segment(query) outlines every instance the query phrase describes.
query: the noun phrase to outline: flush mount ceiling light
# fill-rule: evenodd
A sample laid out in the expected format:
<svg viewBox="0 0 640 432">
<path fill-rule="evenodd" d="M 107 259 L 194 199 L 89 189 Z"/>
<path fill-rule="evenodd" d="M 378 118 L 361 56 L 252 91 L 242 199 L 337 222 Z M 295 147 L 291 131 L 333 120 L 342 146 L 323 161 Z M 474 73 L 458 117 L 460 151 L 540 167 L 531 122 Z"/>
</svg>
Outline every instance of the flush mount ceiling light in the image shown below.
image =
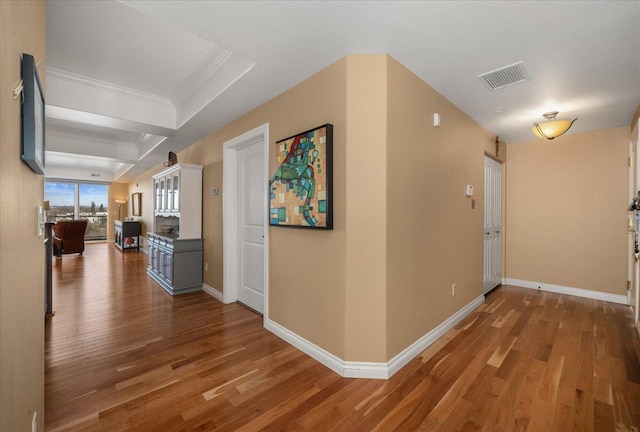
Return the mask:
<svg viewBox="0 0 640 432">
<path fill-rule="evenodd" d="M 551 140 L 560 136 L 567 132 L 572 125 L 577 119 L 571 120 L 557 120 L 555 119 L 558 114 L 557 110 L 552 112 L 548 112 L 542 115 L 547 120 L 540 124 L 535 122 L 532 131 L 535 135 L 541 138 L 545 138 Z"/>
</svg>

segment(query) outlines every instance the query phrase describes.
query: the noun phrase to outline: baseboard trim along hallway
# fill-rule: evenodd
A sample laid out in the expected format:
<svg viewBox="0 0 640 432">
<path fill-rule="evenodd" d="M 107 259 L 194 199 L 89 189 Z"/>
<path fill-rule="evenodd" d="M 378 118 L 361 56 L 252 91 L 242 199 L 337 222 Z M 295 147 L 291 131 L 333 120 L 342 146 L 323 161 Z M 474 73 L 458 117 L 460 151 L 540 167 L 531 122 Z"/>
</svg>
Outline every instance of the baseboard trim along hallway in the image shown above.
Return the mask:
<svg viewBox="0 0 640 432">
<path fill-rule="evenodd" d="M 266 321 L 265 328 L 343 377 L 350 378 L 388 379 L 442 336 L 478 307 L 484 303 L 485 298 L 482 294 L 432 330 L 427 333 L 389 361 L 385 363 L 369 362 L 356 362 L 343 360 L 270 319 Z"/>
<path fill-rule="evenodd" d="M 508 278 L 507 278 L 503 280 L 503 284 L 533 289 L 561 294 L 569 295 L 591 299 L 598 300 L 627 305 L 628 303 L 627 295 L 619 295 L 583 289 L 539 282 Z"/>
</svg>

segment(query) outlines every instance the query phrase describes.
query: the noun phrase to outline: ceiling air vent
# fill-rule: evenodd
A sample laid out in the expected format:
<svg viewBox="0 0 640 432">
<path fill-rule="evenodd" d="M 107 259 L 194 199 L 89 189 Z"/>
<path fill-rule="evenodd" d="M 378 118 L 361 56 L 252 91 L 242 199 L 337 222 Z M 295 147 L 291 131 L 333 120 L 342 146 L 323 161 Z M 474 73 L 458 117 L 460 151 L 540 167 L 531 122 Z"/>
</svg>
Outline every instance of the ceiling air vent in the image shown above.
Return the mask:
<svg viewBox="0 0 640 432">
<path fill-rule="evenodd" d="M 518 62 L 518 63 L 501 68 L 478 76 L 478 77 L 489 90 L 492 91 L 520 83 L 527 81 L 530 79 L 528 74 L 522 62 Z"/>
</svg>

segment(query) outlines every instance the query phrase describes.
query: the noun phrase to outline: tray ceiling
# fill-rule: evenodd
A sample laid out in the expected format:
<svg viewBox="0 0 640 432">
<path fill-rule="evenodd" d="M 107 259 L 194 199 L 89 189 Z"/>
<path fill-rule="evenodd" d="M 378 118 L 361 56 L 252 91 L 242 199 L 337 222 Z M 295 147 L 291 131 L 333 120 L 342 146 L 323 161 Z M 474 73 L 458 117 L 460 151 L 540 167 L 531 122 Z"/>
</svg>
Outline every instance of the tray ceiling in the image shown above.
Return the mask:
<svg viewBox="0 0 640 432">
<path fill-rule="evenodd" d="M 47 176 L 68 176 L 109 181 L 127 181 L 165 160 L 169 150 L 177 152 L 293 86 L 346 55 L 387 52 L 496 136 L 509 143 L 532 139 L 530 127 L 544 112 L 558 110 L 561 117 L 579 117 L 569 134 L 628 125 L 640 103 L 640 1 L 424 1 L 201 1 L 111 1 L 84 2 L 59 0 L 47 2 L 47 57 L 46 61 L 47 135 Z M 520 62 L 524 63 L 529 80 L 490 92 L 478 76 Z"/>
</svg>

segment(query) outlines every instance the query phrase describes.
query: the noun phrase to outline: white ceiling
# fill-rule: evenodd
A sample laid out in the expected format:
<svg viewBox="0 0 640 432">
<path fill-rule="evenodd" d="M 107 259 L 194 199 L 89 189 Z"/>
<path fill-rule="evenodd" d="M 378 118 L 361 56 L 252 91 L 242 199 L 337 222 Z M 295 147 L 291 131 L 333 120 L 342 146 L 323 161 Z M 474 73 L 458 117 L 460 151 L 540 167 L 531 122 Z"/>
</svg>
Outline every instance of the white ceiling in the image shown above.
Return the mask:
<svg viewBox="0 0 640 432">
<path fill-rule="evenodd" d="M 558 110 L 561 118 L 579 118 L 569 134 L 629 125 L 640 102 L 640 1 L 215 1 L 48 1 L 47 5 L 47 155 L 47 177 L 124 182 L 165 160 L 169 150 L 177 152 L 293 86 L 348 54 L 388 53 L 491 132 L 509 143 L 533 139 L 530 131 L 533 121 L 541 121 L 543 112 Z M 522 61 L 532 80 L 490 92 L 476 76 Z"/>
</svg>

